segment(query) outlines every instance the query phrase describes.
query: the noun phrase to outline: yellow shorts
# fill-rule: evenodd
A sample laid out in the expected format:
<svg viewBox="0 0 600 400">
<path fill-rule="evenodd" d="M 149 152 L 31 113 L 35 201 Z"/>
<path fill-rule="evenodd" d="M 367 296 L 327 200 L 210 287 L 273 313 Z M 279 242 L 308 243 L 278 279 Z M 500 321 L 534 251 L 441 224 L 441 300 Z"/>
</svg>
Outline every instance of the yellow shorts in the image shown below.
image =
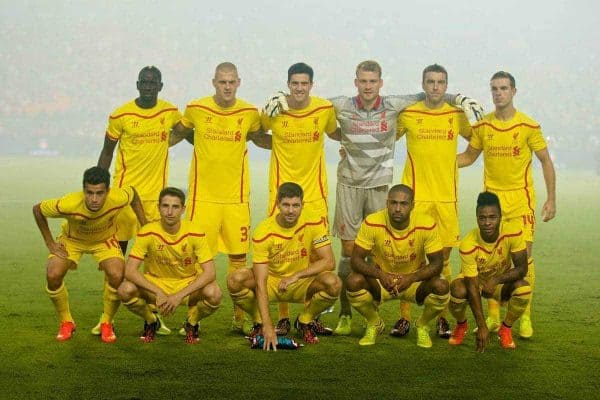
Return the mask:
<svg viewBox="0 0 600 400">
<path fill-rule="evenodd" d="M 75 263 L 75 268 L 83 254 L 91 254 L 98 263 L 111 258 L 117 258 L 124 260 L 123 255 L 118 241 L 115 236 L 104 242 L 97 242 L 89 244 L 73 240 L 65 236 L 61 235 L 57 237 L 57 243 L 63 243 L 68 253 L 67 259 Z M 53 254 L 49 254 L 48 259 L 57 256 Z"/>
<path fill-rule="evenodd" d="M 284 278 L 280 277 L 268 276 L 267 281 L 268 298 L 270 302 L 302 303 L 304 303 L 308 289 L 316 277 L 311 277 L 300 279 L 295 283 L 288 286 L 286 292 L 280 292 L 278 288 L 280 281 Z"/>
<path fill-rule="evenodd" d="M 381 304 L 387 301 L 394 300 L 400 300 L 413 303 L 418 304 L 416 300 L 416 292 L 419 286 L 423 282 L 416 282 L 406 289 L 395 296 L 386 290 L 381 284 L 379 280 L 377 280 L 380 287 L 381 295 L 381 300 L 379 304 Z"/>
<path fill-rule="evenodd" d="M 128 241 L 134 238 L 140 226 L 134 211 L 129 205 L 123 209 L 117 216 L 116 220 L 117 230 L 116 238 L 120 241 Z M 160 215 L 157 204 L 157 201 L 142 201 L 145 216 L 148 222 L 156 221 L 160 220 Z"/>
<path fill-rule="evenodd" d="M 524 239 L 528 242 L 533 242 L 535 227 L 535 206 L 536 202 L 535 193 L 532 188 L 527 188 L 523 189 L 506 191 L 494 191 L 500 201 L 503 221 L 517 223 L 521 225 L 524 233 Z"/>
<path fill-rule="evenodd" d="M 453 202 L 418 201 L 416 201 L 414 209 L 415 211 L 428 214 L 436 220 L 441 240 L 444 247 L 458 247 L 460 242 L 460 236 L 457 205 Z"/>
<path fill-rule="evenodd" d="M 144 273 L 144 277 L 150 282 L 159 287 L 164 293 L 168 295 L 172 295 L 177 293 L 184 289 L 197 278 L 197 274 L 186 278 L 181 279 L 167 278 L 160 278 L 150 274 Z M 183 305 L 187 305 L 189 300 L 189 296 L 184 297 L 181 303 Z"/>
<path fill-rule="evenodd" d="M 251 237 L 250 226 L 250 212 L 248 203 L 227 204 L 197 201 L 192 203 L 187 206 L 186 214 L 192 216 L 191 220 L 195 226 L 207 235 L 207 238 L 212 254 L 219 252 L 226 254 L 247 254 L 249 250 L 249 245 Z"/>
</svg>

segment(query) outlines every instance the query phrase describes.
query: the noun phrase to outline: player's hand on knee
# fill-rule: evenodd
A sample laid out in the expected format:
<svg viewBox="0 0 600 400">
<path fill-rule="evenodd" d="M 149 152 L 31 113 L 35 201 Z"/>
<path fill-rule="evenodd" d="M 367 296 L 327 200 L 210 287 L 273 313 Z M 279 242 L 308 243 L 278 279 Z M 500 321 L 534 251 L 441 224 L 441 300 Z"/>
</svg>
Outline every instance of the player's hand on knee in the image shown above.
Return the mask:
<svg viewBox="0 0 600 400">
<path fill-rule="evenodd" d="M 268 116 L 272 118 L 275 117 L 281 113 L 290 109 L 288 105 L 286 96 L 289 94 L 283 91 L 278 91 L 272 96 L 268 99 L 266 104 L 263 109 L 263 112 Z"/>
<path fill-rule="evenodd" d="M 484 110 L 480 103 L 476 100 L 466 96 L 458 94 L 455 99 L 455 105 L 459 107 L 468 114 L 471 112 L 477 121 L 483 119 L 484 115 Z"/>
<path fill-rule="evenodd" d="M 50 253 L 62 258 L 66 259 L 69 255 L 64 244 L 56 242 L 53 242 L 47 246 Z"/>
</svg>

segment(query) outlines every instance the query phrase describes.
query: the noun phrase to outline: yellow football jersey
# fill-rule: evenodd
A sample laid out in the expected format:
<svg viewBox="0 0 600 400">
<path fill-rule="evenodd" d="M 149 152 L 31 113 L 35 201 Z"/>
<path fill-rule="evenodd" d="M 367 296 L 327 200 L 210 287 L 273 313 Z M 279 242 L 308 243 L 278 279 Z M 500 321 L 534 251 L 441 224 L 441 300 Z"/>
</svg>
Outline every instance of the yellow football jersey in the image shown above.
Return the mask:
<svg viewBox="0 0 600 400">
<path fill-rule="evenodd" d="M 396 273 L 407 274 L 415 271 L 427 262 L 426 254 L 434 253 L 443 249 L 437 226 L 433 218 L 425 214 L 411 213 L 409 225 L 405 230 L 397 230 L 391 226 L 387 208 L 367 216 L 361 225 L 355 243 L 364 249 L 371 251 L 375 262 L 383 271 Z"/>
<path fill-rule="evenodd" d="M 172 235 L 163 229 L 160 221 L 150 223 L 141 228 L 129 256 L 144 261 L 144 272 L 158 278 L 179 279 L 187 278 L 197 274 L 199 265 L 214 259 L 207 244 L 205 234 L 195 231 L 189 221 L 182 220 L 179 231 Z"/>
<path fill-rule="evenodd" d="M 474 148 L 483 151 L 484 159 L 484 185 L 487 190 L 515 190 L 524 188 L 533 187 L 532 172 L 532 152 L 538 151 L 547 147 L 539 124 L 518 110 L 510 121 L 502 121 L 496 118 L 494 113 L 487 114 L 483 120 L 475 124 L 473 128 L 473 135 L 469 144 Z"/>
<path fill-rule="evenodd" d="M 481 237 L 479 228 L 474 229 L 462 240 L 459 251 L 461 259 L 462 274 L 466 277 L 472 277 L 479 276 L 480 282 L 485 283 L 491 278 L 502 274 L 511 268 L 511 253 L 515 253 L 526 249 L 526 245 L 523 233 L 520 227 L 516 224 L 501 223 L 499 238 L 493 243 L 487 243 Z"/>
<path fill-rule="evenodd" d="M 58 199 L 45 200 L 40 203 L 42 214 L 48 218 L 63 218 L 67 221 L 61 227 L 63 235 L 73 240 L 89 244 L 100 243 L 110 239 L 116 234 L 117 228 L 115 221 L 117 214 L 125 207 L 129 206 L 133 200 L 134 194 L 132 187 L 128 186 L 121 188 L 110 188 L 105 203 L 100 210 L 93 212 L 88 209 L 85 203 L 85 196 L 83 191 L 68 194 Z"/>
<path fill-rule="evenodd" d="M 249 196 L 249 174 L 247 144 L 247 133 L 260 130 L 260 120 L 257 108 L 241 99 L 237 99 L 234 105 L 228 108 L 223 108 L 217 105 L 212 97 L 206 97 L 192 101 L 187 107 L 181 123 L 188 128 L 194 128 L 194 146 L 189 175 L 189 200 L 222 203 L 241 203 L 248 202 Z"/>
<path fill-rule="evenodd" d="M 472 129 L 464 112 L 446 103 L 439 109 L 429 109 L 422 101 L 404 109 L 398 118 L 398 138 L 406 133 L 407 157 L 402 178 L 402 182 L 413 189 L 415 201 L 457 202 L 457 195 L 458 170 L 457 163 L 457 144 L 459 135 L 469 140 L 472 134 Z"/>
<path fill-rule="evenodd" d="M 311 202 L 328 197 L 328 188 L 324 150 L 324 134 L 330 134 L 336 131 L 337 125 L 334 109 L 330 101 L 317 97 L 311 97 L 309 105 L 303 109 L 287 111 L 271 118 L 264 114 L 261 117 L 261 123 L 264 131 L 272 130 L 272 149 L 269 176 L 269 191 L 276 194 L 278 186 L 285 182 L 295 182 L 303 188 L 305 202 Z"/>
<path fill-rule="evenodd" d="M 305 269 L 309 265 L 311 252 L 315 249 L 332 244 L 328 235 L 327 224 L 325 218 L 315 216 L 303 212 L 299 218 L 297 224 L 291 228 L 285 228 L 279 225 L 276 220 L 277 214 L 270 217 L 260 223 L 253 234 L 252 242 L 253 264 L 268 263 L 269 275 L 279 277 L 289 276 L 298 271 Z"/>
<path fill-rule="evenodd" d="M 109 117 L 108 126 L 106 134 L 109 139 L 118 142 L 117 157 L 114 165 L 113 187 L 134 186 L 142 201 L 158 201 L 159 192 L 167 185 L 169 163 L 168 158 L 169 137 L 171 129 L 181 118 L 181 114 L 173 104 L 159 99 L 153 108 L 145 109 L 136 105 L 135 101 L 131 101 L 116 109 Z"/>
</svg>

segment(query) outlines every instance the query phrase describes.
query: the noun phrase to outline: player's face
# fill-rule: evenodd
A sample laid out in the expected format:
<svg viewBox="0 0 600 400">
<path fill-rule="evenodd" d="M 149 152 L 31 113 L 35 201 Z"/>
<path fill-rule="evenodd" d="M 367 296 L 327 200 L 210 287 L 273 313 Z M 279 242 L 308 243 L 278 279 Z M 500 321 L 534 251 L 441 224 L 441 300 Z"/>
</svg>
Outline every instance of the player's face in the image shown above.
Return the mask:
<svg viewBox="0 0 600 400">
<path fill-rule="evenodd" d="M 108 193 L 108 189 L 105 183 L 97 184 L 93 184 L 85 183 L 83 191 L 84 191 L 85 202 L 87 209 L 93 212 L 100 210 L 103 206 L 106 200 Z"/>
<path fill-rule="evenodd" d="M 279 216 L 278 221 L 282 226 L 287 227 L 291 227 L 296 224 L 301 213 L 303 204 L 301 199 L 298 197 L 286 198 L 288 197 L 284 197 L 278 202 Z"/>
<path fill-rule="evenodd" d="M 302 108 L 308 106 L 309 101 L 310 91 L 313 85 L 308 74 L 302 73 L 297 74 L 292 74 L 288 83 L 288 87 L 290 91 L 290 99 L 289 104 L 295 108 Z"/>
<path fill-rule="evenodd" d="M 161 223 L 166 226 L 174 226 L 180 223 L 181 217 L 184 211 L 185 211 L 185 207 L 182 203 L 180 198 L 176 196 L 164 195 L 159 204 L 159 212 L 161 216 Z"/>
<path fill-rule="evenodd" d="M 493 79 L 490 83 L 491 91 L 494 105 L 498 108 L 504 108 L 512 106 L 513 102 L 513 98 L 516 93 L 516 88 L 512 88 L 510 82 L 509 78 L 499 78 Z"/>
<path fill-rule="evenodd" d="M 231 70 L 227 71 L 217 70 L 214 78 L 212 82 L 215 89 L 215 94 L 214 99 L 217 104 L 223 107 L 227 107 L 232 106 L 235 102 L 237 89 L 240 85 L 241 81 L 236 71 Z"/>
<path fill-rule="evenodd" d="M 400 191 L 396 191 L 388 195 L 387 204 L 388 215 L 394 228 L 403 229 L 408 225 L 411 212 L 414 206 L 413 200 L 409 194 Z"/>
<path fill-rule="evenodd" d="M 140 96 L 139 95 L 140 102 L 144 105 L 149 105 L 153 106 L 157 102 L 158 93 L 162 90 L 163 85 L 158 76 L 154 72 L 145 70 L 139 75 L 137 83 L 137 88 L 139 92 Z"/>
<path fill-rule="evenodd" d="M 383 81 L 380 77 L 378 73 L 374 71 L 369 71 L 359 70 L 357 76 L 357 77 L 354 81 L 355 85 L 358 90 L 358 95 L 363 102 L 369 104 L 373 102 L 379 95 L 380 88 L 383 86 Z"/>
<path fill-rule="evenodd" d="M 495 206 L 484 206 L 477 209 L 476 213 L 478 226 L 480 230 L 480 234 L 484 241 L 492 243 L 498 238 L 501 218 L 500 210 Z"/>
<path fill-rule="evenodd" d="M 447 88 L 447 79 L 446 75 L 442 72 L 426 72 L 422 83 L 422 87 L 426 95 L 427 102 L 433 105 L 441 105 L 444 101 L 444 96 L 446 92 Z"/>
</svg>

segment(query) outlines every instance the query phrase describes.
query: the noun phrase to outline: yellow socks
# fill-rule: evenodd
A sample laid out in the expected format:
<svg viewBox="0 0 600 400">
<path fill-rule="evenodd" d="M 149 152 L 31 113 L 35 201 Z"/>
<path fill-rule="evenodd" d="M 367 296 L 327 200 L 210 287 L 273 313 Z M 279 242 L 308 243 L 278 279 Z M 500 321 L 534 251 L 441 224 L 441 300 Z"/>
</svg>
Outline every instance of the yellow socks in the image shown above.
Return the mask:
<svg viewBox="0 0 600 400">
<path fill-rule="evenodd" d="M 196 307 L 198 311 L 197 312 L 197 318 L 196 323 L 191 323 L 193 322 L 188 319 L 188 320 L 192 325 L 196 325 L 197 321 L 202 319 L 212 314 L 219 308 L 219 304 L 215 305 L 214 305 L 210 303 L 205 300 L 203 300 L 198 303 Z M 188 318 L 190 314 L 188 311 Z"/>
<path fill-rule="evenodd" d="M 101 317 L 101 323 L 112 323 L 113 318 L 116 314 L 121 303 L 117 293 L 117 290 L 110 286 L 106 280 L 104 281 L 103 298 L 103 313 Z"/>
<path fill-rule="evenodd" d="M 440 315 L 445 308 L 446 310 L 450 298 L 450 294 L 448 293 L 444 295 L 437 295 L 432 293 L 425 298 L 424 303 L 423 311 L 420 317 L 417 322 L 417 326 L 421 327 L 425 326 L 432 320 Z"/>
<path fill-rule="evenodd" d="M 532 302 L 533 292 L 535 285 L 535 266 L 532 258 L 529 258 L 528 263 L 528 272 L 525 278 L 531 288 L 531 293 L 529 302 L 523 314 L 524 317 L 531 318 L 531 308 Z"/>
<path fill-rule="evenodd" d="M 512 326 L 515 321 L 523 314 L 530 300 L 531 294 L 531 287 L 526 285 L 527 286 L 522 286 L 515 289 L 513 291 L 507 307 L 507 312 L 504 321 L 505 325 Z"/>
<path fill-rule="evenodd" d="M 368 325 L 376 325 L 379 323 L 380 319 L 378 312 L 377 306 L 375 305 L 373 297 L 370 292 L 365 289 L 360 290 L 355 292 L 348 291 L 347 293 L 350 303 L 366 320 Z"/>
<path fill-rule="evenodd" d="M 448 307 L 451 313 L 457 322 L 462 322 L 466 320 L 466 311 L 468 303 L 466 299 L 459 299 L 451 296 L 450 301 Z"/>
<path fill-rule="evenodd" d="M 256 302 L 255 293 L 251 290 L 247 288 L 235 293 L 231 292 L 230 291 L 230 295 L 235 305 L 238 306 L 254 318 L 254 322 L 260 323 L 261 321 L 260 316 Z"/>
<path fill-rule="evenodd" d="M 131 312 L 139 316 L 143 319 L 148 323 L 154 323 L 157 319 L 156 315 L 152 312 L 150 308 L 144 299 L 138 297 L 134 297 L 129 301 L 124 304 Z"/>
<path fill-rule="evenodd" d="M 315 293 L 308 303 L 305 307 L 303 311 L 299 316 L 299 321 L 305 324 L 309 323 L 318 315 L 329 307 L 334 304 L 338 297 L 333 297 L 328 295 L 325 291 L 320 291 Z"/>
<path fill-rule="evenodd" d="M 70 312 L 68 291 L 63 281 L 61 286 L 55 291 L 51 291 L 46 286 L 46 292 L 48 293 L 57 313 L 60 322 L 69 321 L 74 321 Z"/>
</svg>

